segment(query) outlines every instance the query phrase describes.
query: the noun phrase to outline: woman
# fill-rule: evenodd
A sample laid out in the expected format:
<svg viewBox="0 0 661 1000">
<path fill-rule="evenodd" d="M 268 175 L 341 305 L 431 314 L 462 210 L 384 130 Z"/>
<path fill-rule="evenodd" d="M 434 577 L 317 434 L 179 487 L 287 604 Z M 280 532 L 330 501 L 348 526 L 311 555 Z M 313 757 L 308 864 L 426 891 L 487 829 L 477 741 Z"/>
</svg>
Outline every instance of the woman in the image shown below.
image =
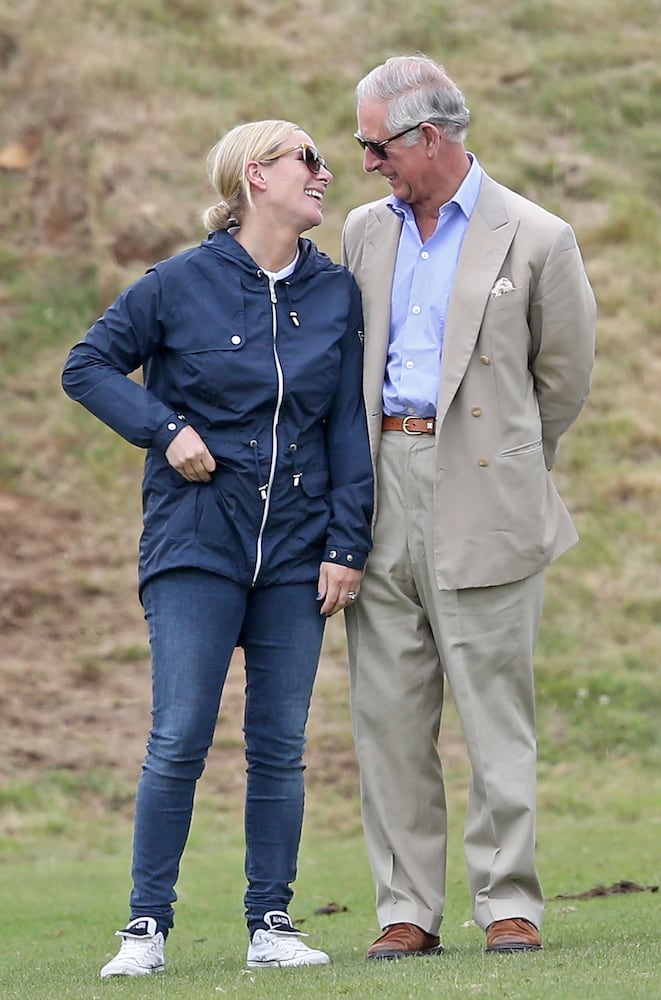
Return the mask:
<svg viewBox="0 0 661 1000">
<path fill-rule="evenodd" d="M 329 956 L 304 944 L 288 916 L 302 824 L 305 728 L 326 618 L 356 599 L 368 550 L 373 484 L 361 386 L 362 345 L 360 297 L 352 277 L 300 234 L 322 222 L 324 194 L 333 177 L 307 134 L 290 121 L 264 121 L 236 126 L 209 152 L 207 172 L 220 200 L 203 215 L 209 236 L 202 244 L 157 264 L 123 293 L 71 351 L 63 373 L 64 390 L 131 443 L 147 449 L 143 489 L 144 526 L 140 546 L 140 594 L 148 624 L 152 659 L 153 723 L 137 792 L 129 921 L 118 954 L 101 969 L 101 977 L 144 975 L 164 970 L 164 943 L 173 924 L 174 888 L 191 820 L 194 792 L 212 740 L 225 678 L 235 645 L 244 647 L 246 668 L 245 733 L 247 776 L 245 817 L 247 890 L 245 896 L 249 967 L 323 964 Z M 143 385 L 127 376 L 143 365 Z"/>
</svg>

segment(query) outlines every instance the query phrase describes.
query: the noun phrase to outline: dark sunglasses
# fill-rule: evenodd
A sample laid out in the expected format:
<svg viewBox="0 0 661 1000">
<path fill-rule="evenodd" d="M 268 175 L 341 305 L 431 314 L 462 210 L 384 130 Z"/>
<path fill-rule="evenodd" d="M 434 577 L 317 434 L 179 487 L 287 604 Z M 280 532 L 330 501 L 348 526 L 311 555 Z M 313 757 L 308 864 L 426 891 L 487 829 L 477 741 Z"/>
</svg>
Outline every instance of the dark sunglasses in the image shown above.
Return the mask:
<svg viewBox="0 0 661 1000">
<path fill-rule="evenodd" d="M 298 150 L 302 150 L 302 159 L 305 164 L 312 173 L 318 174 L 322 167 L 327 169 L 327 165 L 325 160 L 319 153 L 315 147 L 305 143 L 302 143 L 276 152 L 268 156 L 262 158 L 261 162 L 267 162 L 276 160 L 287 154 Z"/>
<path fill-rule="evenodd" d="M 355 138 L 363 150 L 367 149 L 380 159 L 386 161 L 388 154 L 386 146 L 395 140 L 419 128 L 425 122 L 421 122 L 381 141 L 370 140 L 365 138 L 358 133 L 353 134 Z"/>
</svg>

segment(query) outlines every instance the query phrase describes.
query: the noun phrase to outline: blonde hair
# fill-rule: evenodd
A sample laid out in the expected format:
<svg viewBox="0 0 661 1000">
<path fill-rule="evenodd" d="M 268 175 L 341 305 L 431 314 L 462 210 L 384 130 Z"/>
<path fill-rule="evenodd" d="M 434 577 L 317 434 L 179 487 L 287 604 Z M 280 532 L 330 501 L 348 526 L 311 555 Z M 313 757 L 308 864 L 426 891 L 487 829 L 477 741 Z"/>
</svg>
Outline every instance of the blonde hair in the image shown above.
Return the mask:
<svg viewBox="0 0 661 1000">
<path fill-rule="evenodd" d="M 264 120 L 239 124 L 226 133 L 212 148 L 207 157 L 207 175 L 220 200 L 202 213 L 202 221 L 208 232 L 227 229 L 233 225 L 239 224 L 246 208 L 253 205 L 250 187 L 246 177 L 246 164 L 252 160 L 259 161 L 273 154 L 292 132 L 300 127 L 286 120 Z"/>
</svg>

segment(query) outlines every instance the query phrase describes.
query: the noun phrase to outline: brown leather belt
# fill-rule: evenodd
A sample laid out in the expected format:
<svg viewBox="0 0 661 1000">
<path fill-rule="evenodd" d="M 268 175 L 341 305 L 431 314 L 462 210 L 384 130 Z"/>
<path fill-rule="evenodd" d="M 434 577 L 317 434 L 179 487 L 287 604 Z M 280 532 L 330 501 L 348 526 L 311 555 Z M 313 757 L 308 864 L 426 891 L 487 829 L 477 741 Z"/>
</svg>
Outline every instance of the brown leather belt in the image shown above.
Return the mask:
<svg viewBox="0 0 661 1000">
<path fill-rule="evenodd" d="M 384 415 L 382 422 L 382 431 L 394 430 L 401 431 L 409 435 L 430 434 L 435 434 L 435 418 L 424 418 L 412 416 L 402 417 Z"/>
</svg>

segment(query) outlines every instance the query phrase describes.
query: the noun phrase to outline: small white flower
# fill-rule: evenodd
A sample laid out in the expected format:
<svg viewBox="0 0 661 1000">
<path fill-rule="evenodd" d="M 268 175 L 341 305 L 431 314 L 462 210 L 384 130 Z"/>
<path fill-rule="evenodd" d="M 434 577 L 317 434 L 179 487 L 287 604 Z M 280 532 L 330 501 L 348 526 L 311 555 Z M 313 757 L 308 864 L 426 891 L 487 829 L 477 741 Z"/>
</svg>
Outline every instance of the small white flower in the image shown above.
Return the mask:
<svg viewBox="0 0 661 1000">
<path fill-rule="evenodd" d="M 600 695 L 598 700 L 600 705 L 606 705 L 610 704 L 611 698 L 607 695 L 604 694 Z"/>
<path fill-rule="evenodd" d="M 577 692 L 577 698 L 582 701 L 589 697 L 589 689 L 585 688 L 580 688 Z"/>
</svg>

